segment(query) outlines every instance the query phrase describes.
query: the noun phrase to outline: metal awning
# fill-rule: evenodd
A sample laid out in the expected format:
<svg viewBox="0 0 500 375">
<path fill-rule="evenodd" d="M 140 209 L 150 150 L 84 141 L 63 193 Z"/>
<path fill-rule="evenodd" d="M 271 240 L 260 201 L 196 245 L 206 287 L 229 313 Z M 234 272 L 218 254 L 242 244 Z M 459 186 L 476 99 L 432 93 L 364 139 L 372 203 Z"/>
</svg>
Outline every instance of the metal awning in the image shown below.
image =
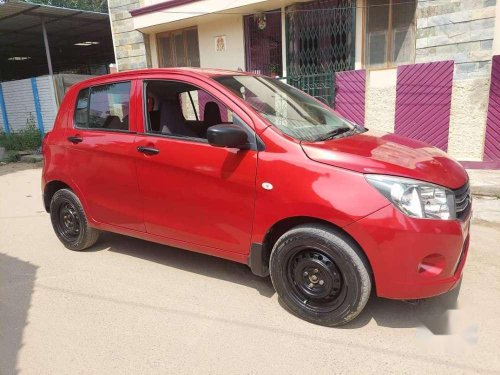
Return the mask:
<svg viewBox="0 0 500 375">
<path fill-rule="evenodd" d="M 67 72 L 76 73 L 93 73 L 92 68 L 102 67 L 114 62 L 114 56 L 110 23 L 108 14 L 74 9 L 63 8 L 10 0 L 0 1 L 0 81 L 12 79 L 17 79 L 47 74 Z"/>
</svg>

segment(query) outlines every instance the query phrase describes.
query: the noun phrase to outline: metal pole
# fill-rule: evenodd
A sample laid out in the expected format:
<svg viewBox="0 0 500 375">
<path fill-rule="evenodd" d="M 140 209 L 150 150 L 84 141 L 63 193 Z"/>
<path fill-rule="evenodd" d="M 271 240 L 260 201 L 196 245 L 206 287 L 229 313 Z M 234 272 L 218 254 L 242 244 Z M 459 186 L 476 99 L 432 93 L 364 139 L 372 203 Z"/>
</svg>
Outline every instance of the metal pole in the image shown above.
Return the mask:
<svg viewBox="0 0 500 375">
<path fill-rule="evenodd" d="M 288 44 L 287 46 L 286 21 L 286 7 L 282 5 L 280 14 L 281 18 L 281 40 L 282 52 L 281 50 L 282 58 L 282 78 L 287 78 L 287 52 Z"/>
<path fill-rule="evenodd" d="M 51 58 L 48 40 L 45 24 L 45 20 L 42 16 L 41 19 L 42 27 L 44 42 L 46 55 L 49 73 L 49 75 L 53 76 L 53 72 Z"/>
</svg>

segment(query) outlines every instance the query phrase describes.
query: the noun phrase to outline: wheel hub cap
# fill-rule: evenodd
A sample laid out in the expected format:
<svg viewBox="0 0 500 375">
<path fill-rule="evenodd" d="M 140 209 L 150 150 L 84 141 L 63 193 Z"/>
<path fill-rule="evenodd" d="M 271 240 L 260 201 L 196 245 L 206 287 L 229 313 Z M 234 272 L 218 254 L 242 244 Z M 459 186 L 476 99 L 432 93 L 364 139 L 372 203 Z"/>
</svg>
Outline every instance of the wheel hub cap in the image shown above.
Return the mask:
<svg viewBox="0 0 500 375">
<path fill-rule="evenodd" d="M 306 250 L 298 253 L 292 259 L 292 275 L 293 281 L 298 290 L 303 294 L 306 300 L 326 301 L 334 299 L 340 294 L 342 283 L 342 277 L 335 263 L 327 256 L 315 250 Z"/>
<path fill-rule="evenodd" d="M 68 202 L 61 207 L 59 212 L 60 226 L 64 235 L 68 237 L 75 237 L 79 235 L 80 227 L 80 222 L 78 213 L 73 205 Z"/>
</svg>

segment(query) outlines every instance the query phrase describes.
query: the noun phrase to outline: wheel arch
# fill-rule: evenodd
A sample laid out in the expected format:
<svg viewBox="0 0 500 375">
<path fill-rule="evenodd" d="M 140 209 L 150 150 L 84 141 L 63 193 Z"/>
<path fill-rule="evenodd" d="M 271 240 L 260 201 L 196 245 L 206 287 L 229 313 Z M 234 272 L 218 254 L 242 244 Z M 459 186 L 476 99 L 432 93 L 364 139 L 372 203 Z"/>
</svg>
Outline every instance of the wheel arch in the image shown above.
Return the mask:
<svg viewBox="0 0 500 375">
<path fill-rule="evenodd" d="M 53 195 L 59 190 L 64 189 L 68 189 L 72 191 L 80 199 L 81 203 L 84 208 L 85 212 L 87 212 L 87 207 L 86 202 L 78 188 L 72 184 L 60 179 L 56 179 L 46 183 L 44 187 L 43 194 L 43 202 L 46 212 L 50 213 L 50 205 Z M 88 218 L 91 219 L 91 217 Z"/>
<path fill-rule="evenodd" d="M 282 219 L 271 226 L 266 233 L 262 242 L 262 244 L 252 244 L 248 263 L 253 273 L 254 273 L 260 276 L 269 276 L 269 263 L 271 252 L 277 240 L 284 234 L 295 227 L 306 224 L 321 224 L 341 234 L 349 239 L 361 252 L 364 256 L 369 267 L 369 272 L 371 276 L 373 285 L 375 289 L 373 274 L 373 268 L 367 254 L 357 241 L 348 233 L 340 227 L 326 220 L 315 217 L 305 216 L 296 216 Z"/>
</svg>

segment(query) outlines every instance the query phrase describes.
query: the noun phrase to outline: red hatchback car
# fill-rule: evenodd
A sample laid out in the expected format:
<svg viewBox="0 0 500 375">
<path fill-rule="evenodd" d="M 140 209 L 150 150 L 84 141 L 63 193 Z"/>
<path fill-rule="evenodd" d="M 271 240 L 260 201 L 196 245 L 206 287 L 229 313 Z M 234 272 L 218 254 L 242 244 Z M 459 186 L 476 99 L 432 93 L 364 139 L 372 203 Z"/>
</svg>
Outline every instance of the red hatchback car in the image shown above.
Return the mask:
<svg viewBox="0 0 500 375">
<path fill-rule="evenodd" d="M 66 94 L 51 132 L 43 141 L 44 164 L 42 186 L 45 208 L 49 212 L 55 232 L 64 245 L 71 250 L 83 250 L 96 243 L 100 231 L 109 231 L 216 256 L 247 264 L 257 276 L 270 276 L 277 293 L 291 312 L 310 322 L 330 326 L 343 324 L 355 318 L 365 306 L 372 290 L 379 296 L 394 299 L 420 299 L 448 292 L 459 282 L 468 250 L 471 203 L 467 174 L 462 166 L 437 149 L 424 143 L 390 134 L 374 132 L 350 122 L 319 101 L 298 90 L 275 79 L 240 72 L 200 69 L 155 69 L 120 73 L 96 78 L 74 85 Z"/>
</svg>

